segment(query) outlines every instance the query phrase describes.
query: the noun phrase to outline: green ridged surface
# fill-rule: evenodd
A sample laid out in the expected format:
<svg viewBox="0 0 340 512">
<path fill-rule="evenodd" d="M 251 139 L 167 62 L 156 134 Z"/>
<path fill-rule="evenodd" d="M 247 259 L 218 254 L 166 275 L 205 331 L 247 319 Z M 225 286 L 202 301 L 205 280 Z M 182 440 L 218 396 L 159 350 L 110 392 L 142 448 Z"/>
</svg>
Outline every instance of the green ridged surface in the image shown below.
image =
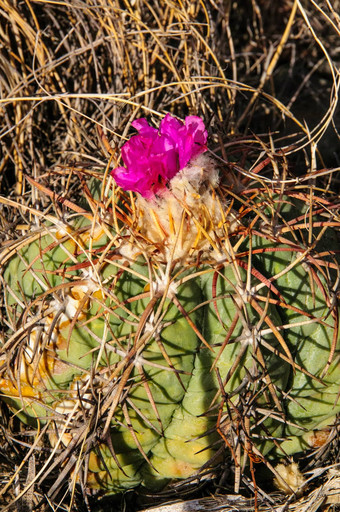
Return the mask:
<svg viewBox="0 0 340 512">
<path fill-rule="evenodd" d="M 133 364 L 125 388 L 126 397 L 119 401 L 112 419 L 110 434 L 115 457 L 103 442 L 91 453 L 89 485 L 113 492 L 143 484 L 150 489 L 157 488 L 170 479 L 190 476 L 209 460 L 220 446 L 220 438 L 215 429 L 220 400 L 217 370 L 227 396 L 244 383 L 257 395 L 257 406 L 265 410 L 275 409 L 275 402 L 268 387 L 270 382 L 274 387 L 277 399 L 284 407 L 289 426 L 282 419 L 266 418 L 261 427 L 254 426 L 253 433 L 258 435 L 257 447 L 266 455 L 273 447 L 273 442 L 265 440 L 264 430 L 277 437 L 290 436 L 284 444 L 285 451 L 292 453 L 305 447 L 303 434 L 331 422 L 340 408 L 336 402 L 340 378 L 339 353 L 336 349 L 333 362 L 326 376 L 321 375 L 330 354 L 335 322 L 326 303 L 328 284 L 320 271 L 316 279 L 306 258 L 294 264 L 302 252 L 287 250 L 288 245 L 275 239 L 254 234 L 251 245 L 252 255 L 250 272 L 248 255 L 230 263 L 173 271 L 174 281 L 185 280 L 176 290 L 176 304 L 171 295 L 160 296 L 151 309 L 147 320 L 160 319 L 155 335 L 147 335 L 145 329 L 141 331 L 140 347 L 131 360 Z M 48 375 L 41 384 L 41 400 L 47 407 L 27 398 L 21 418 L 28 422 L 30 416 L 48 417 L 54 406 L 65 399 L 64 393 L 75 380 L 98 371 L 112 372 L 133 348 L 140 320 L 152 299 L 150 283 L 155 278 L 142 255 L 130 265 L 123 256 L 104 260 L 96 266 L 110 239 L 104 234 L 92 244 L 92 256 L 88 258 L 89 243 L 83 241 L 91 232 L 91 222 L 79 219 L 72 234 L 76 243 L 65 236 L 61 241 L 45 231 L 11 258 L 3 274 L 10 317 L 15 325 L 19 320 L 24 308 L 16 305 L 16 297 L 27 304 L 44 294 L 45 305 L 57 294 L 60 298 L 72 290 L 72 283 L 84 278 L 83 268 L 74 269 L 75 263 L 93 262 L 102 284 L 102 294 L 93 293 L 81 311 L 83 316 L 69 325 L 60 327 L 59 334 L 65 341 L 65 347 L 55 347 L 56 360 L 62 360 L 62 371 Z M 275 333 L 271 333 L 271 323 L 277 327 L 295 362 L 317 377 L 324 379 L 322 384 L 297 369 L 292 370 L 289 358 Z M 238 313 L 238 320 L 225 349 L 219 354 L 233 320 Z M 14 410 L 22 407 L 21 399 L 8 397 L 7 401 Z M 229 379 L 225 382 L 235 360 L 242 351 L 242 357 Z M 286 307 L 284 303 L 310 313 L 311 322 L 297 310 Z M 249 248 L 249 240 L 245 240 L 239 249 L 246 254 Z M 280 294 L 268 290 L 269 279 Z M 260 312 L 250 302 L 251 295 L 256 299 Z M 238 394 L 230 396 L 231 403 L 237 404 Z M 161 265 L 152 269 L 161 277 Z M 287 205 L 287 219 L 293 210 Z M 213 369 L 213 363 L 219 353 L 218 361 Z M 54 290 L 45 293 L 45 286 Z M 83 238 L 78 242 L 80 230 Z M 289 272 L 283 271 L 291 264 Z M 198 331 L 206 344 L 197 335 Z M 251 385 L 250 374 L 255 384 Z"/>
</svg>

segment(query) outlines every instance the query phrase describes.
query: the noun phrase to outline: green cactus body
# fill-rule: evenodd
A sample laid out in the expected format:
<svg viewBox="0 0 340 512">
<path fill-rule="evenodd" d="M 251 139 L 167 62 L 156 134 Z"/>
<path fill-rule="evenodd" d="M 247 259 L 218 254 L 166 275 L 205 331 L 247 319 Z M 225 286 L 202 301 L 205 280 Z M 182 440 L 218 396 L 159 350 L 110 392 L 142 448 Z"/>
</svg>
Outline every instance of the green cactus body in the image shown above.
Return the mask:
<svg viewBox="0 0 340 512">
<path fill-rule="evenodd" d="M 333 293 L 331 293 L 332 275 L 327 267 L 319 266 L 319 273 L 309 258 L 302 258 L 303 250 L 297 252 L 285 245 L 282 254 L 269 252 L 257 257 L 260 268 L 265 268 L 267 275 L 282 275 L 275 279 L 275 285 L 282 292 L 289 307 L 285 305 L 279 309 L 284 330 L 284 336 L 296 364 L 305 371 L 297 370 L 291 373 L 287 386 L 289 400 L 286 405 L 286 415 L 287 425 L 285 431 L 287 439 L 281 446 L 283 453 L 290 454 L 310 448 L 307 441 L 314 430 L 320 429 L 334 422 L 336 414 L 340 411 L 338 400 L 340 374 L 338 336 L 338 309 L 332 306 Z M 260 246 L 271 248 L 278 245 L 261 239 L 257 240 Z M 333 239 L 332 249 L 337 249 L 336 241 Z M 325 244 L 326 253 L 331 245 Z M 289 273 L 283 271 L 291 266 Z"/>
<path fill-rule="evenodd" d="M 80 421 L 99 422 L 97 442 L 87 442 L 82 453 L 88 468 L 87 485 L 108 492 L 115 492 L 141 484 L 150 489 L 158 488 L 170 480 L 192 476 L 216 454 L 222 443 L 219 433 L 226 432 L 233 421 L 243 423 L 235 412 L 247 395 L 256 405 L 249 414 L 250 431 L 256 451 L 264 456 L 274 448 L 272 437 L 286 437 L 281 454 L 301 450 L 306 446 L 305 433 L 331 423 L 340 406 L 336 402 L 340 372 L 337 348 L 327 373 L 323 376 L 337 331 L 337 313 L 330 308 L 331 278 L 324 263 L 288 233 L 275 235 L 243 226 L 240 234 L 231 235 L 229 245 L 221 246 L 219 260 L 207 250 L 204 261 L 199 263 L 195 251 L 183 265 L 182 253 L 170 264 L 165 255 L 157 256 L 155 248 L 140 231 L 132 244 L 126 241 L 129 235 L 121 223 L 117 234 L 113 221 L 94 221 L 89 214 L 65 226 L 47 225 L 38 233 L 23 241 L 17 253 L 6 253 L 3 281 L 11 331 L 3 348 L 3 369 L 0 380 L 1 395 L 25 423 L 51 422 L 50 443 L 68 446 L 73 439 Z M 279 214 L 294 217 L 293 209 L 286 207 Z M 318 406 L 318 414 L 310 414 L 311 400 Z M 203 242 L 198 241 L 199 251 L 205 251 Z M 209 247 L 216 242 L 209 238 Z"/>
</svg>

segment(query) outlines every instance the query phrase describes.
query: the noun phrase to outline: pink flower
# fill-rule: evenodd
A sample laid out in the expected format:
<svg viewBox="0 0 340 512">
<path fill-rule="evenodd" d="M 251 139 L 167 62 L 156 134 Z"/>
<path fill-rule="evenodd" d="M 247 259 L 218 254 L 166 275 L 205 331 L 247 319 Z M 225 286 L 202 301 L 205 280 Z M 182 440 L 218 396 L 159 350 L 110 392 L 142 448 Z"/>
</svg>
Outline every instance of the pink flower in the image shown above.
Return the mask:
<svg viewBox="0 0 340 512">
<path fill-rule="evenodd" d="M 110 172 L 118 185 L 124 189 L 137 192 L 149 200 L 166 188 L 166 184 L 182 169 L 186 166 L 192 158 L 207 150 L 206 144 L 207 138 L 207 133 L 202 119 L 197 116 L 187 116 L 184 123 L 167 114 L 160 124 L 159 130 L 150 126 L 146 119 L 142 118 L 134 121 L 132 125 L 139 133 L 123 145 L 121 152 L 125 167 L 117 167 Z"/>
</svg>

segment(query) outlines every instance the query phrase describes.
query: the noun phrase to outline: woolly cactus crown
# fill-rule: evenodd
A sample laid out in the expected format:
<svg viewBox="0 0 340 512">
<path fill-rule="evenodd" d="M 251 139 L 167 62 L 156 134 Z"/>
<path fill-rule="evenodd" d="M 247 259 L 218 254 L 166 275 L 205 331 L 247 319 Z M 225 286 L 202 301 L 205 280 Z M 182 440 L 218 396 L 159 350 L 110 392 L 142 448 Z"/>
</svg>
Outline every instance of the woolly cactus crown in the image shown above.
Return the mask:
<svg viewBox="0 0 340 512">
<path fill-rule="evenodd" d="M 210 251 L 210 257 L 223 258 L 220 251 L 227 222 L 230 231 L 236 228 L 237 222 L 230 211 L 226 216 L 227 207 L 225 201 L 215 193 L 219 182 L 219 172 L 215 161 L 206 154 L 207 133 L 202 119 L 196 116 L 188 116 L 184 123 L 167 114 L 160 124 L 159 131 L 149 126 L 145 119 L 136 120 L 132 124 L 140 132 L 122 146 L 122 157 L 128 168 L 116 167 L 111 173 L 115 180 L 123 189 L 137 192 L 136 208 L 137 214 L 137 229 L 146 240 L 146 244 L 141 243 L 144 250 L 148 251 L 157 246 L 165 261 L 170 258 L 184 262 L 196 257 L 197 251 L 205 252 Z M 138 251 L 134 240 L 133 245 L 123 244 L 120 250 L 131 256 L 131 251 Z"/>
</svg>

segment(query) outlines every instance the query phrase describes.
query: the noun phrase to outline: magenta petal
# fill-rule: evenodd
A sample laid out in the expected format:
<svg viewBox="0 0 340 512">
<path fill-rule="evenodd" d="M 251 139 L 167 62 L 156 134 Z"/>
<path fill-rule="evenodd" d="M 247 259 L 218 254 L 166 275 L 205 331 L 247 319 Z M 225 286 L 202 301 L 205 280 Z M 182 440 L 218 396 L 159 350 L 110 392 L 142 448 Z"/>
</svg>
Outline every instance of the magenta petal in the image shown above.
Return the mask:
<svg viewBox="0 0 340 512">
<path fill-rule="evenodd" d="M 166 182 L 176 175 L 179 169 L 178 158 L 177 151 L 173 150 L 166 151 L 162 154 L 154 155 L 152 161 L 152 167 L 155 173 L 162 177 Z"/>
<path fill-rule="evenodd" d="M 195 143 L 205 147 L 205 143 L 206 145 L 208 135 L 203 121 L 200 117 L 196 116 L 187 116 L 185 120 L 185 124 L 188 133 L 192 134 Z"/>
<path fill-rule="evenodd" d="M 205 151 L 206 151 L 207 132 L 204 125 L 202 119 L 197 116 L 188 116 L 185 120 L 185 126 L 182 134 L 180 147 L 178 148 L 179 156 L 179 162 L 180 168 L 184 168 L 188 163 L 191 159 Z"/>
<path fill-rule="evenodd" d="M 153 191 L 153 183 L 146 180 L 143 174 L 138 177 L 134 174 L 130 176 L 125 173 L 112 173 L 113 176 L 118 186 L 119 186 L 125 190 L 130 191 L 137 192 L 144 197 L 149 198 L 154 195 Z M 124 168 L 117 168 L 116 170 L 122 169 L 127 170 Z"/>
<path fill-rule="evenodd" d="M 160 155 L 168 151 L 176 151 L 176 146 L 174 142 L 169 138 L 164 136 L 158 136 L 153 142 L 151 149 L 151 153 Z"/>
<path fill-rule="evenodd" d="M 167 179 L 167 180 L 171 180 L 177 173 L 179 170 L 179 161 L 177 152 L 173 151 L 169 152 L 165 155 L 166 170 L 165 175 Z"/>
<path fill-rule="evenodd" d="M 132 164 L 132 167 L 136 162 L 136 157 L 140 155 L 141 156 L 145 155 L 146 151 L 145 145 L 138 136 L 134 136 L 126 143 L 124 145 L 121 150 L 121 153 L 124 164 L 129 168 Z"/>
<path fill-rule="evenodd" d="M 111 172 L 118 185 L 124 189 L 137 192 L 147 198 L 151 198 L 160 193 L 166 188 L 166 183 L 174 177 L 178 172 L 186 166 L 191 159 L 206 150 L 207 134 L 203 121 L 197 116 L 189 116 L 185 119 L 185 123 L 167 114 L 161 122 L 159 130 L 150 126 L 145 118 L 133 121 L 132 125 L 139 132 L 123 145 L 121 152 L 123 161 L 126 167 L 118 167 Z"/>
<path fill-rule="evenodd" d="M 197 116 L 188 116 L 185 120 L 185 125 L 168 114 L 162 121 L 160 129 L 161 133 L 171 140 L 175 144 L 178 155 L 179 165 L 179 169 L 184 168 L 193 157 L 203 152 L 207 149 L 205 145 L 207 140 L 207 133 L 202 119 Z"/>
<path fill-rule="evenodd" d="M 131 123 L 133 127 L 137 130 L 142 137 L 153 139 L 158 136 L 158 131 L 157 129 L 150 126 L 145 118 L 141 118 L 136 120 Z"/>
<path fill-rule="evenodd" d="M 126 190 L 134 190 L 135 185 L 140 181 L 143 180 L 145 181 L 145 174 L 140 171 L 130 172 L 124 167 L 116 167 L 111 173 L 115 180 L 118 186 L 119 186 Z"/>
<path fill-rule="evenodd" d="M 173 117 L 169 114 L 167 114 L 160 124 L 160 129 L 159 129 L 161 137 L 163 135 L 170 138 L 175 144 L 178 140 L 178 136 L 179 137 L 178 133 L 180 129 L 184 126 L 182 122 Z"/>
</svg>

